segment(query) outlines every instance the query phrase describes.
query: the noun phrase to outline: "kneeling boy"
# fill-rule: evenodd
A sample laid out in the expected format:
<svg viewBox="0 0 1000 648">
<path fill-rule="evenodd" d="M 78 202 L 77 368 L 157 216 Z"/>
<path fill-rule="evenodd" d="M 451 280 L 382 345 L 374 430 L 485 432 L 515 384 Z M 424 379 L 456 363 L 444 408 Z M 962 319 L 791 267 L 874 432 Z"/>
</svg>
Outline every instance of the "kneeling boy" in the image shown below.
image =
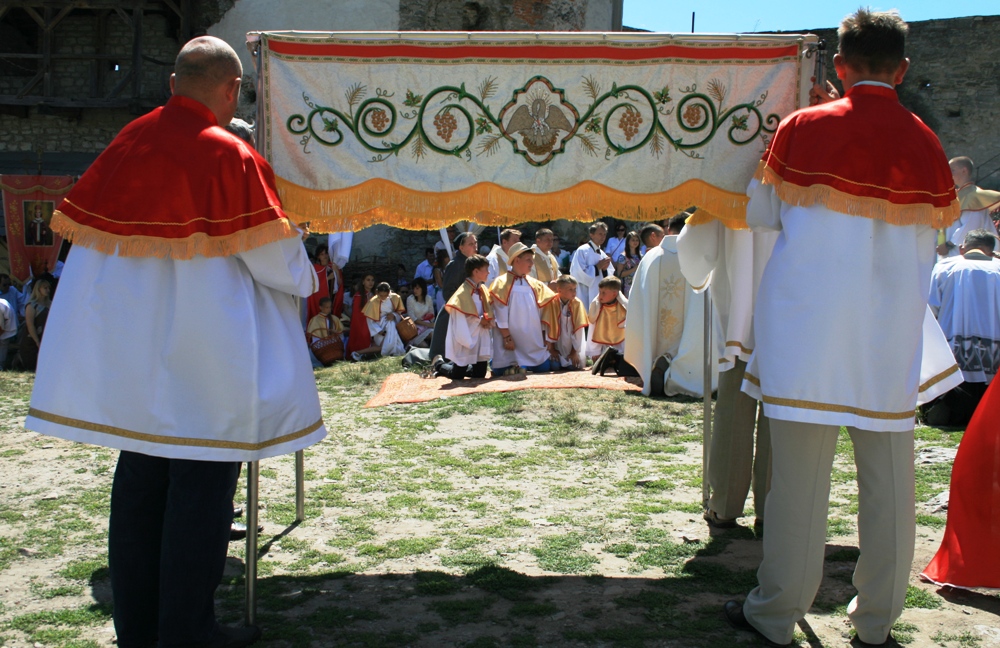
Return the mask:
<svg viewBox="0 0 1000 648">
<path fill-rule="evenodd" d="M 445 340 L 446 360 L 437 355 L 432 363 L 434 375 L 449 377 L 456 381 L 467 376 L 473 378 L 485 378 L 492 349 L 491 329 L 495 323 L 490 296 L 485 284 L 489 270 L 489 262 L 484 256 L 474 255 L 466 259 L 464 267 L 466 279 L 449 300 L 445 306 L 450 318 Z"/>
<path fill-rule="evenodd" d="M 558 313 L 557 317 L 551 318 L 558 323 L 558 333 L 554 342 L 550 342 L 554 367 L 573 369 L 586 369 L 585 330 L 589 323 L 586 308 L 577 296 L 577 280 L 570 275 L 563 274 L 555 282 L 559 299 L 551 301 L 551 305 Z"/>
</svg>

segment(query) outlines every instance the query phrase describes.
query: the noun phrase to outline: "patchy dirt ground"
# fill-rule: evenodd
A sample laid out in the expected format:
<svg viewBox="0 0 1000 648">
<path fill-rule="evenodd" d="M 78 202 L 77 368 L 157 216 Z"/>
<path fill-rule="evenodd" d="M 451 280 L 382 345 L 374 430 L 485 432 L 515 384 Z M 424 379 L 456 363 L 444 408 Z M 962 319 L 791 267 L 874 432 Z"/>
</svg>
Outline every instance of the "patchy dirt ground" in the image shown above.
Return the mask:
<svg viewBox="0 0 1000 648">
<path fill-rule="evenodd" d="M 470 396 L 418 405 L 360 409 L 394 365 L 388 359 L 367 367 L 334 367 L 317 373 L 330 437 L 306 452 L 306 517 L 294 522 L 294 465 L 290 456 L 261 462 L 262 523 L 258 616 L 268 646 L 758 646 L 757 638 L 727 628 L 719 615 L 723 601 L 742 597 L 754 584 L 762 544 L 751 528 L 711 533 L 701 518 L 701 403 L 578 390 Z M 0 375 L 0 646 L 111 646 L 114 642 L 106 559 L 107 510 L 115 452 L 35 435 L 22 429 L 31 387 L 30 374 Z M 917 465 L 918 537 L 907 607 L 893 634 L 899 644 L 913 646 L 1000 646 L 1000 598 L 990 592 L 944 592 L 919 582 L 916 576 L 938 548 L 945 519 L 931 500 L 947 489 L 950 461 Z M 840 646 L 852 640 L 844 608 L 854 592 L 849 580 L 857 557 L 856 490 L 849 442 L 843 438 L 838 450 L 824 580 L 816 603 L 795 637 L 802 646 Z M 218 595 L 220 617 L 235 623 L 243 616 L 243 544 L 232 543 L 226 577 Z M 919 428 L 917 447 L 954 449 L 962 432 Z M 752 524 L 752 501 L 745 522 Z"/>
</svg>

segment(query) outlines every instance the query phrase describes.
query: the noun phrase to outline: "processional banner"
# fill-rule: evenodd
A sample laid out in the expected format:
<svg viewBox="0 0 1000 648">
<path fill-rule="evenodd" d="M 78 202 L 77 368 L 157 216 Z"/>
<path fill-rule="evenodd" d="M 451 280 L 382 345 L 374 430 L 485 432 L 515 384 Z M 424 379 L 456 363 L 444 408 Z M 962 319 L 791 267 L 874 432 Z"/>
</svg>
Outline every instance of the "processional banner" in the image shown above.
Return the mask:
<svg viewBox="0 0 1000 648">
<path fill-rule="evenodd" d="M 310 224 L 312 231 L 355 230 L 378 223 L 413 229 L 438 228 L 462 219 L 493 225 L 562 218 L 581 220 L 609 214 L 637 221 L 695 206 L 735 227 L 744 221 L 745 189 L 780 119 L 800 106 L 807 94 L 814 36 L 784 36 L 540 33 L 331 33 L 267 32 L 249 35 L 259 58 L 259 145 L 274 168 L 285 210 Z"/>
<path fill-rule="evenodd" d="M 4 175 L 0 177 L 0 190 L 6 214 L 7 243 L 10 257 L 11 275 L 21 283 L 31 276 L 53 271 L 63 239 L 50 228 L 51 217 L 56 207 L 73 186 L 75 179 L 69 176 L 26 176 Z"/>
</svg>

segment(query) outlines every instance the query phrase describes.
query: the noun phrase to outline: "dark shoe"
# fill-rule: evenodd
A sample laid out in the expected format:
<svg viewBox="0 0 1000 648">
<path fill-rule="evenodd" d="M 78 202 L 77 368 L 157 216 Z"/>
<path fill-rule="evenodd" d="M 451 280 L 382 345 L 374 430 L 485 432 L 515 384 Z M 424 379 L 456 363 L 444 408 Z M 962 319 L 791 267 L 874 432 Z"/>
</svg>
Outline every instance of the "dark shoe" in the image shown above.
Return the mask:
<svg viewBox="0 0 1000 648">
<path fill-rule="evenodd" d="M 243 516 L 244 514 L 244 508 L 241 506 L 237 507 L 234 507 L 234 512 L 233 514 L 234 518 L 239 518 Z"/>
<path fill-rule="evenodd" d="M 256 626 L 229 627 L 219 625 L 216 629 L 215 635 L 212 641 L 208 644 L 209 648 L 243 648 L 251 645 L 257 642 L 261 637 L 261 630 Z"/>
<path fill-rule="evenodd" d="M 230 541 L 236 541 L 245 539 L 247 534 L 247 529 L 246 525 L 240 522 L 234 522 L 231 525 Z M 263 525 L 258 525 L 258 533 L 263 533 L 264 529 Z"/>
<path fill-rule="evenodd" d="M 718 529 L 730 529 L 737 528 L 738 524 L 736 518 L 728 519 L 719 517 L 715 511 L 709 509 L 704 512 L 703 517 L 710 527 Z"/>
<path fill-rule="evenodd" d="M 592 375 L 598 375 L 601 370 L 603 366 L 607 361 L 608 353 L 612 350 L 609 346 L 602 353 L 593 363 L 591 367 L 591 371 Z"/>
<path fill-rule="evenodd" d="M 851 646 L 857 648 L 873 648 L 877 647 L 886 648 L 896 648 L 901 645 L 890 635 L 883 643 L 874 644 L 862 641 L 858 636 L 853 637 L 850 643 Z"/>
<path fill-rule="evenodd" d="M 753 527 L 755 532 L 759 535 L 763 534 L 764 528 L 764 522 L 763 518 L 757 517 L 756 516 Z"/>
<path fill-rule="evenodd" d="M 723 613 L 726 620 L 731 627 L 740 630 L 752 632 L 761 638 L 765 644 L 771 647 L 780 647 L 793 645 L 791 643 L 785 644 L 780 644 L 769 639 L 753 626 L 749 622 L 744 615 L 743 604 L 734 600 L 725 603 L 723 607 Z"/>
<path fill-rule="evenodd" d="M 662 354 L 656 361 L 651 372 L 650 381 L 650 396 L 655 397 L 664 396 L 664 377 L 666 372 L 670 365 L 670 360 L 668 356 Z"/>
</svg>

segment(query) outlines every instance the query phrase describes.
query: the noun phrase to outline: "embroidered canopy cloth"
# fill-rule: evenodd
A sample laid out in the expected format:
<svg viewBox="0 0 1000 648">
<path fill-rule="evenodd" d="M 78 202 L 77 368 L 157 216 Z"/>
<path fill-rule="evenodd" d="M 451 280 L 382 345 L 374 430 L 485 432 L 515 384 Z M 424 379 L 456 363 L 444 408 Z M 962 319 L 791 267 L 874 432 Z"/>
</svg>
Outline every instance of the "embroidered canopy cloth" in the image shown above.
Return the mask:
<svg viewBox="0 0 1000 648">
<path fill-rule="evenodd" d="M 260 146 L 275 170 L 283 207 L 318 231 L 356 230 L 377 223 L 416 229 L 437 228 L 463 219 L 494 225 L 555 218 L 590 219 L 597 213 L 644 219 L 695 205 L 723 221 L 745 223 L 745 188 L 780 120 L 806 102 L 815 36 L 775 36 L 549 33 L 336 33 L 266 32 L 250 35 L 259 56 Z"/>
</svg>

